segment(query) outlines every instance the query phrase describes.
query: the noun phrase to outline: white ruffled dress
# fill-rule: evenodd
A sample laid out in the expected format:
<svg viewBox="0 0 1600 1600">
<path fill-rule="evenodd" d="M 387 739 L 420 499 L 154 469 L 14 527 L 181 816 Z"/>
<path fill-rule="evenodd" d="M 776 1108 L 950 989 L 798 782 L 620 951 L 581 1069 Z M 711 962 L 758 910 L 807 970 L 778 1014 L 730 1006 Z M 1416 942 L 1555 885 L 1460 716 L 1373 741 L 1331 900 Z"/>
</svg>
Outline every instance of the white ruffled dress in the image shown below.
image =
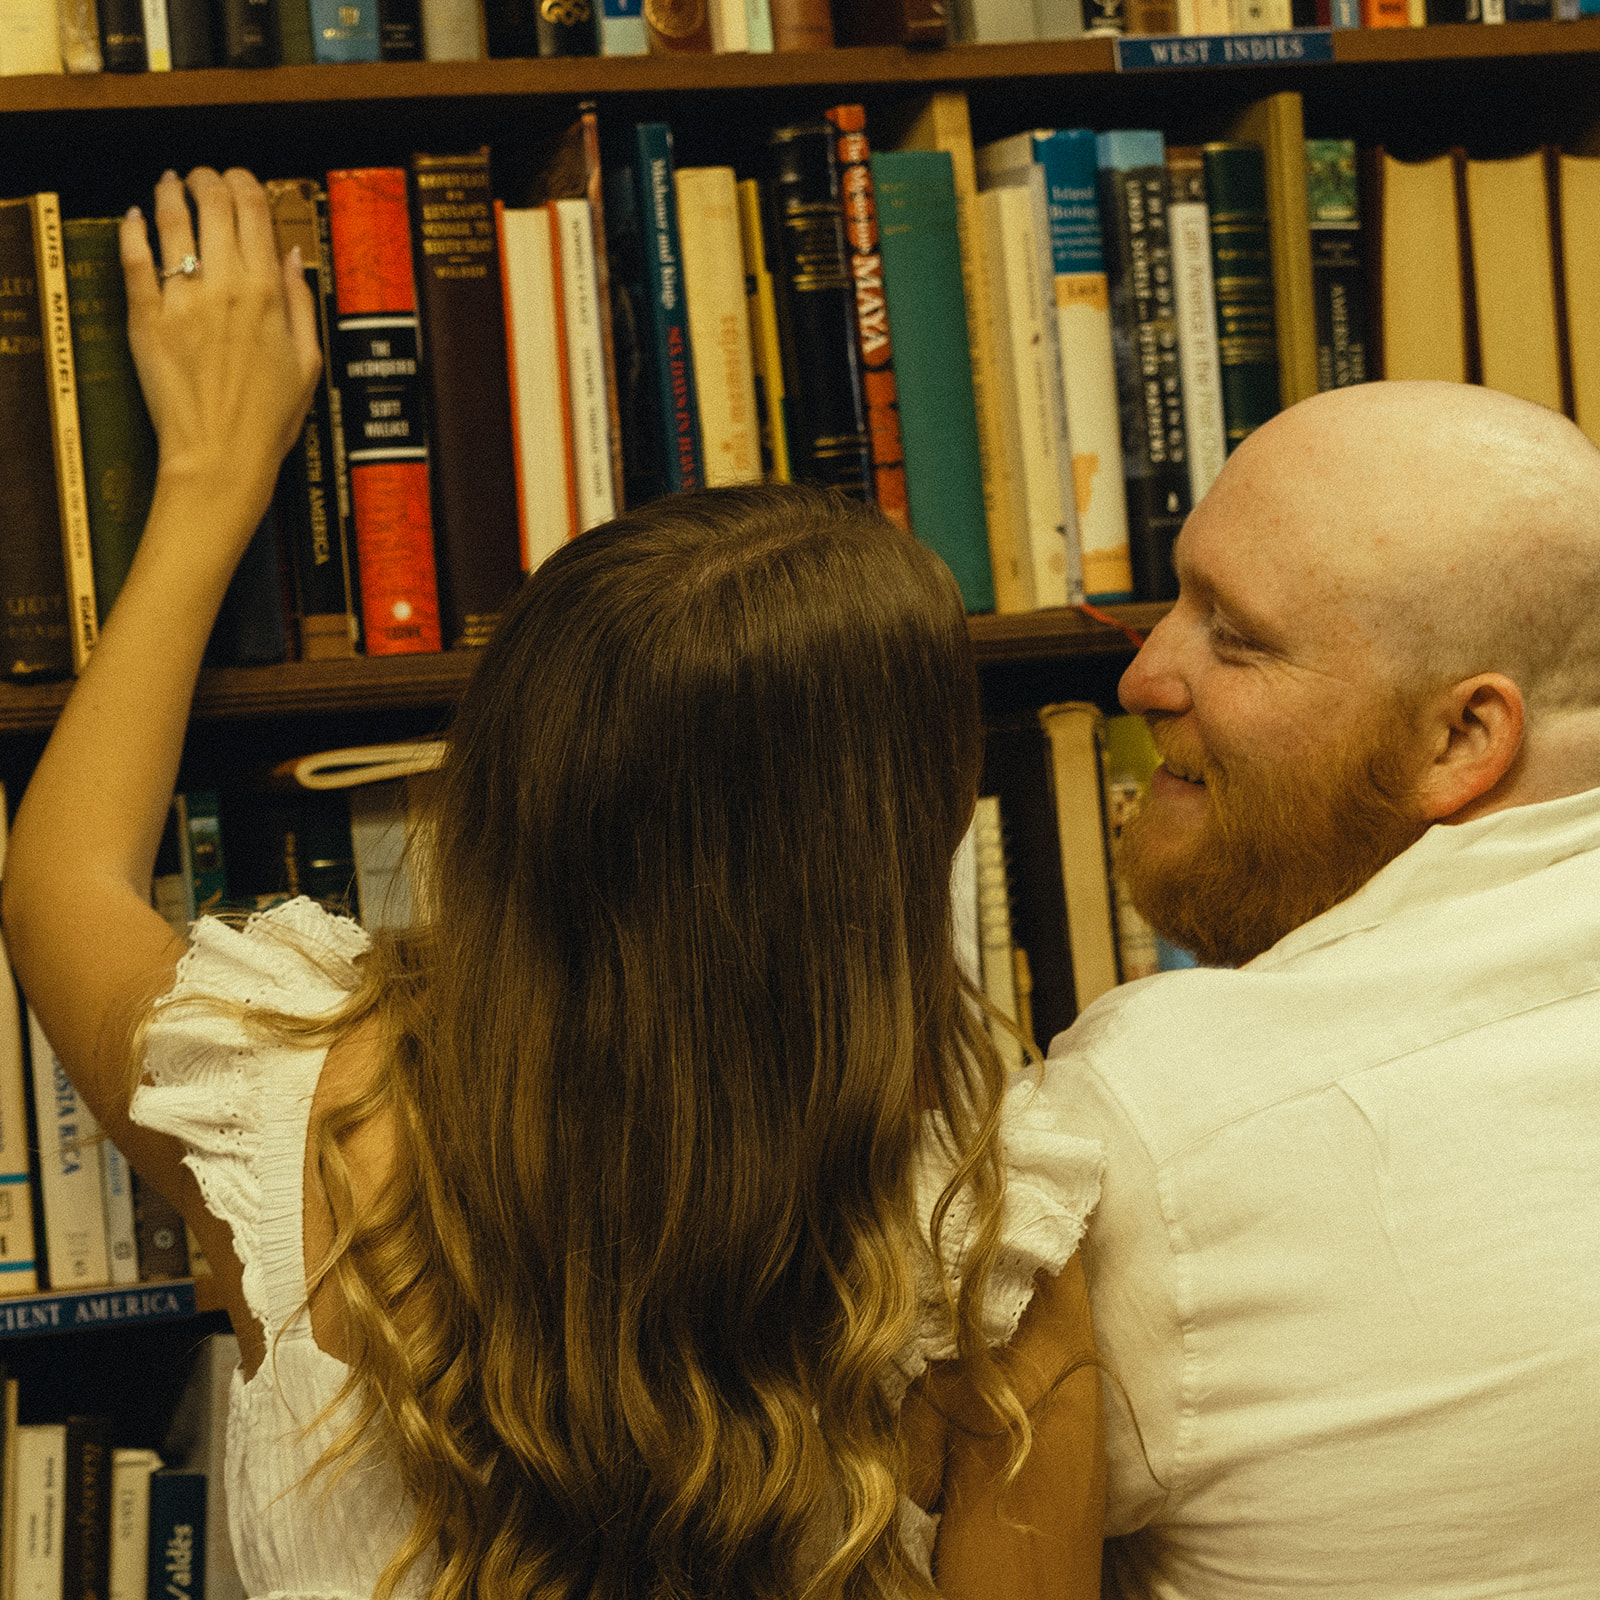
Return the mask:
<svg viewBox="0 0 1600 1600">
<path fill-rule="evenodd" d="M 340 1427 L 337 1416 L 305 1431 L 340 1389 L 348 1369 L 315 1345 L 307 1313 L 302 1218 L 305 1152 L 310 1107 L 327 1048 L 264 1043 L 230 1019 L 176 1000 L 207 996 L 306 1017 L 329 1013 L 345 999 L 368 938 L 358 925 L 301 898 L 253 918 L 240 930 L 209 918 L 196 922 L 172 992 L 158 1003 L 147 1037 L 146 1080 L 133 1098 L 132 1121 L 180 1140 L 209 1211 L 231 1226 L 247 1303 L 266 1334 L 269 1357 L 248 1381 L 236 1371 L 231 1390 L 226 1453 L 228 1521 L 239 1569 L 250 1600 L 366 1600 L 409 1523 L 409 1507 L 395 1471 L 379 1455 L 334 1484 L 306 1476 Z M 1076 1248 L 1100 1190 L 1100 1147 L 1061 1132 L 1049 1067 L 1007 1090 L 1001 1119 L 1008 1183 L 1002 1248 L 985 1309 L 985 1329 L 994 1345 L 1012 1337 L 1039 1271 L 1059 1272 Z M 897 1400 L 928 1363 L 955 1353 L 931 1305 L 928 1317 L 884 1381 Z M 931 1140 L 918 1177 L 919 1202 L 925 1227 L 950 1168 Z M 926 1564 L 937 1522 L 906 1500 L 901 1524 L 909 1549 Z M 958 1273 L 965 1214 L 957 1205 L 943 1230 L 952 1271 Z M 400 1590 L 402 1598 L 424 1594 L 429 1576 L 418 1564 Z M 305 959 L 304 947 L 322 954 L 322 968 Z"/>
</svg>

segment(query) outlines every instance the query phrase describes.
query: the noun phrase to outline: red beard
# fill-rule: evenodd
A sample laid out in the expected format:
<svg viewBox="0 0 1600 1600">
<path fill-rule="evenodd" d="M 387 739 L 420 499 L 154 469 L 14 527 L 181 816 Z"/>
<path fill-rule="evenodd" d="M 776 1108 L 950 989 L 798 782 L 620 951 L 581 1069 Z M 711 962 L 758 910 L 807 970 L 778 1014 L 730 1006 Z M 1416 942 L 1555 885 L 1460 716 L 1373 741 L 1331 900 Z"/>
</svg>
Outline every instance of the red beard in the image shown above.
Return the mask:
<svg viewBox="0 0 1600 1600">
<path fill-rule="evenodd" d="M 1173 839 L 1160 802 L 1147 802 L 1122 833 L 1116 857 L 1136 907 L 1163 936 L 1210 966 L 1239 966 L 1270 948 L 1287 934 L 1344 900 L 1420 837 L 1428 825 L 1407 804 L 1415 771 L 1410 718 L 1398 708 L 1366 740 L 1335 746 L 1310 763 L 1268 759 L 1227 773 L 1185 751 L 1181 770 L 1204 773 L 1207 813 L 1197 835 L 1187 842 Z M 1176 754 L 1177 740 L 1161 717 L 1151 723 L 1158 747 Z"/>
</svg>

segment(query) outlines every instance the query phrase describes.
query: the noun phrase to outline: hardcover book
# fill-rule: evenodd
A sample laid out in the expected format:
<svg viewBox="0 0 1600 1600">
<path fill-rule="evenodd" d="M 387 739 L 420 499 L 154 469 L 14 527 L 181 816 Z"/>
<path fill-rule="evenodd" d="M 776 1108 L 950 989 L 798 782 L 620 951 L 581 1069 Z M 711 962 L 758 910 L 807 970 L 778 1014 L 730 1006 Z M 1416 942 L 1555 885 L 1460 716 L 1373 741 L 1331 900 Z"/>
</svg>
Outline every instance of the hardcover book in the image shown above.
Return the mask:
<svg viewBox="0 0 1600 1600">
<path fill-rule="evenodd" d="M 891 335 L 884 289 L 877 211 L 873 188 L 864 107 L 854 104 L 831 107 L 825 114 L 837 130 L 836 151 L 850 268 L 856 292 L 856 322 L 861 356 L 862 382 L 871 452 L 874 495 L 879 508 L 893 523 L 909 531 L 910 520 Z"/>
<path fill-rule="evenodd" d="M 206 1600 L 207 1480 L 203 1472 L 165 1469 L 152 1473 L 149 1479 L 149 1508 L 147 1594 L 175 1600 Z"/>
<path fill-rule="evenodd" d="M 581 532 L 612 519 L 617 509 L 612 475 L 611 412 L 614 399 L 608 389 L 606 356 L 609 345 L 609 317 L 603 314 L 596 260 L 592 208 L 587 198 L 562 198 L 549 201 L 559 257 L 561 306 L 565 335 L 569 404 L 572 431 L 571 464 L 577 504 L 577 525 Z"/>
<path fill-rule="evenodd" d="M 380 59 L 387 61 L 415 61 L 423 59 L 423 35 L 420 0 L 378 0 Z"/>
<path fill-rule="evenodd" d="M 53 1600 L 62 1593 L 65 1524 L 66 1424 L 27 1424 L 16 1429 L 16 1484 L 14 1549 L 11 1574 L 16 1600 Z"/>
<path fill-rule="evenodd" d="M 212 13 L 206 0 L 167 0 L 170 43 L 173 69 L 194 69 L 210 67 L 216 63 L 217 52 Z"/>
<path fill-rule="evenodd" d="M 420 0 L 423 41 L 425 59 L 435 61 L 484 59 L 486 52 L 482 31 L 481 7 L 477 0 Z"/>
<path fill-rule="evenodd" d="M 332 378 L 341 395 L 366 649 L 370 655 L 423 652 L 441 649 L 429 476 L 429 456 L 423 416 L 420 345 L 412 269 L 405 172 L 395 167 L 330 171 L 327 182 L 336 307 L 331 356 Z"/>
<path fill-rule="evenodd" d="M 104 70 L 116 72 L 143 72 L 149 69 L 146 44 L 143 0 L 96 0 L 100 30 Z"/>
<path fill-rule="evenodd" d="M 830 0 L 770 0 L 773 47 L 778 52 L 827 50 L 834 47 L 835 40 Z"/>
<path fill-rule="evenodd" d="M 63 72 L 63 64 L 58 33 L 56 0 L 7 0 L 7 4 L 0 8 L 0 76 Z"/>
<path fill-rule="evenodd" d="M 147 1586 L 150 1521 L 150 1476 L 161 1467 L 160 1459 L 151 1449 L 114 1449 L 112 1457 L 110 1555 L 107 1600 L 154 1600 L 162 1591 L 150 1591 Z"/>
<path fill-rule="evenodd" d="M 874 152 L 871 161 L 881 231 L 886 295 L 895 342 L 911 521 L 915 536 L 941 556 L 955 575 L 969 613 L 994 609 L 972 373 L 964 344 L 950 333 L 967 325 L 951 157 L 943 151 Z"/>
<path fill-rule="evenodd" d="M 277 49 L 278 31 L 277 0 L 219 0 L 221 21 L 222 64 L 231 67 L 254 68 L 278 65 Z"/>
<path fill-rule="evenodd" d="M 278 60 L 282 65 L 310 65 L 316 61 L 309 0 L 278 0 Z"/>
<path fill-rule="evenodd" d="M 1379 148 L 1374 154 L 1373 166 L 1378 218 L 1378 305 L 1381 366 L 1376 375 L 1389 379 L 1422 378 L 1467 382 L 1473 375 L 1468 346 L 1469 305 L 1464 290 L 1464 221 L 1458 203 L 1458 156 L 1445 155 L 1419 163 L 1401 162 Z"/>
<path fill-rule="evenodd" d="M 1317 330 L 1319 391 L 1367 382 L 1368 300 L 1355 146 L 1353 139 L 1306 140 L 1308 201 Z"/>
<path fill-rule="evenodd" d="M 792 481 L 787 440 L 787 404 L 777 317 L 775 288 L 766 258 L 764 234 L 769 207 L 761 182 L 748 178 L 738 184 L 739 213 L 747 311 L 750 320 L 764 481 L 783 483 Z"/>
<path fill-rule="evenodd" d="M 65 1440 L 64 1505 L 62 1549 L 62 1600 L 105 1600 L 109 1583 L 112 1500 L 112 1429 L 109 1417 L 72 1416 L 67 1420 Z"/>
<path fill-rule="evenodd" d="M 105 69 L 99 39 L 99 30 L 93 0 L 58 0 L 55 16 L 59 32 L 59 54 L 54 65 L 38 67 L 39 71 L 60 71 L 63 66 L 69 74 L 97 73 Z M 0 71 L 6 58 L 5 29 L 14 25 L 10 20 L 12 13 L 18 13 L 27 26 L 29 6 L 19 5 L 0 19 Z"/>
<path fill-rule="evenodd" d="M 1173 599 L 1178 591 L 1172 567 L 1172 546 L 1190 508 L 1186 437 L 1170 245 L 1166 224 L 1166 181 L 1162 135 L 1154 131 L 1121 131 L 1099 135 L 1100 201 L 1109 281 L 1135 596 L 1143 600 Z"/>
<path fill-rule="evenodd" d="M 475 647 L 485 643 L 521 576 L 500 257 L 493 219 L 488 147 L 458 155 L 413 155 L 410 170 L 413 236 L 424 351 L 424 378 L 428 402 L 435 537 L 442 558 L 439 588 L 447 646 Z"/>
<path fill-rule="evenodd" d="M 48 1284 L 52 1290 L 88 1288 L 110 1283 L 110 1273 L 102 1191 L 102 1166 L 98 1125 L 68 1078 L 30 1006 L 28 1015 Z"/>
<path fill-rule="evenodd" d="M 375 61 L 379 59 L 378 0 L 309 0 L 309 17 L 315 61 L 329 63 Z"/>
<path fill-rule="evenodd" d="M 40 1286 L 35 1253 L 33 1190 L 30 1183 L 29 1136 L 26 1105 L 26 1067 L 22 1015 L 17 989 L 0 934 L 0 1295 L 31 1294 Z M 0 784 L 0 869 L 3 869 L 7 835 L 5 790 Z"/>
<path fill-rule="evenodd" d="M 1219 309 L 1212 268 L 1213 236 L 1204 157 L 1196 147 L 1167 147 L 1166 156 L 1169 183 L 1168 226 L 1171 245 L 1188 452 L 1191 501 L 1197 504 L 1220 472 L 1228 448 L 1225 423 L 1219 349 Z M 1276 377 L 1276 349 L 1268 346 Z"/>
<path fill-rule="evenodd" d="M 836 43 L 842 46 L 872 44 L 899 44 L 932 47 L 943 46 L 950 39 L 948 10 L 944 0 L 858 0 L 855 4 L 840 7 L 834 19 Z"/>
<path fill-rule="evenodd" d="M 170 71 L 172 67 L 170 36 L 167 14 L 168 0 L 142 0 L 145 29 L 146 51 L 148 70 L 160 72 Z"/>
<path fill-rule="evenodd" d="M 1559 222 L 1563 296 L 1567 330 L 1574 420 L 1592 442 L 1600 443 L 1600 159 L 1563 154 L 1558 157 L 1556 213 Z"/>
<path fill-rule="evenodd" d="M 825 485 L 870 502 L 874 495 L 874 476 L 864 397 L 854 278 L 851 273 L 831 124 L 819 122 L 775 129 L 769 143 L 771 222 L 766 251 L 773 278 L 784 363 L 790 465 L 793 479 Z"/>
</svg>

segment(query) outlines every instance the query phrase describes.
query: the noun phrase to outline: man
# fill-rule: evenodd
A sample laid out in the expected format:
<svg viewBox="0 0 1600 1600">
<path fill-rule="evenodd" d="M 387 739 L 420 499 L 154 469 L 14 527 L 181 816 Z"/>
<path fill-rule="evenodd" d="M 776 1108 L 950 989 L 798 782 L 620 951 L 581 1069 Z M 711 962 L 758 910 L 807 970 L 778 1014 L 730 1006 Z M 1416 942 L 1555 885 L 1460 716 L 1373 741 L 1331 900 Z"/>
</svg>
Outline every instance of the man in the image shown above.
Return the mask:
<svg viewBox="0 0 1600 1600">
<path fill-rule="evenodd" d="M 1176 548 L 1182 595 L 1123 677 L 1123 704 L 1147 717 L 1164 761 L 1122 857 L 1138 905 L 1208 965 L 1115 990 L 1054 1043 L 1082 1110 L 1070 1130 L 1102 1139 L 1109 1162 L 1085 1253 L 1106 1382 L 1111 1464 L 1107 1586 L 1127 1597 L 1600 1596 L 1600 452 L 1555 414 L 1482 388 L 1399 382 L 1337 391 L 1292 408 L 1244 442 L 1186 525 Z"/>
</svg>

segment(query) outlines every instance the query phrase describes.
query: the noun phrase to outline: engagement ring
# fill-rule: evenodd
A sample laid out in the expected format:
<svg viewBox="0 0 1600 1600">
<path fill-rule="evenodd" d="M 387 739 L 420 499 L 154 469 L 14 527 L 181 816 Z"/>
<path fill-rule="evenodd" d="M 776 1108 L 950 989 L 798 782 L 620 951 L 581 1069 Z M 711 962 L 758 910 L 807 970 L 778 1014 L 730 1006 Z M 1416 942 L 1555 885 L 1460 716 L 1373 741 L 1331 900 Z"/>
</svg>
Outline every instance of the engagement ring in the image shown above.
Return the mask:
<svg viewBox="0 0 1600 1600">
<path fill-rule="evenodd" d="M 190 278 L 199 274 L 201 263 L 195 254 L 185 254 L 177 265 L 160 271 L 160 279 L 164 282 L 169 279 L 180 276 Z"/>
</svg>

